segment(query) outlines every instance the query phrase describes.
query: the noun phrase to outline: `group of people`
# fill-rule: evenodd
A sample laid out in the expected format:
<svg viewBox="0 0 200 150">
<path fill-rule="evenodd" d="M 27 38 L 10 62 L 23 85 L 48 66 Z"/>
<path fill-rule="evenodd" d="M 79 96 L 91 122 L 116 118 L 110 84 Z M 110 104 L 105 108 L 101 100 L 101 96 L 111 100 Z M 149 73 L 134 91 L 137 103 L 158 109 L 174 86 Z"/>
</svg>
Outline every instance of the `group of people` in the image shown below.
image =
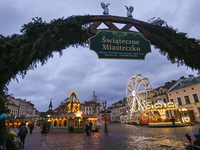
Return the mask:
<svg viewBox="0 0 200 150">
<path fill-rule="evenodd" d="M 20 141 L 22 142 L 23 149 L 24 147 L 25 139 L 28 132 L 28 130 L 25 123 L 22 122 L 19 127 L 18 130 L 19 128 L 18 137 L 20 137 Z M 29 124 L 29 126 L 28 124 L 30 133 L 31 135 L 34 128 L 34 124 Z"/>
<path fill-rule="evenodd" d="M 85 133 L 86 131 L 87 135 L 90 135 L 92 132 L 94 135 L 94 131 L 92 129 L 92 121 L 89 122 L 88 119 L 85 123 Z"/>
</svg>

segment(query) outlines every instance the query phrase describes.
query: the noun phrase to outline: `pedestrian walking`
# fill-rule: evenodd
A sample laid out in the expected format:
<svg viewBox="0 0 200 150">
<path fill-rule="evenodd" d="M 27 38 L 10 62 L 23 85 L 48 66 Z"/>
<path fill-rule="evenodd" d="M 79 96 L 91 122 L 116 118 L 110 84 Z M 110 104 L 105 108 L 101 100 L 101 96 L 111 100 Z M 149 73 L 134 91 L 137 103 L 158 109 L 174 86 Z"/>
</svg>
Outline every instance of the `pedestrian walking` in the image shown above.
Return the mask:
<svg viewBox="0 0 200 150">
<path fill-rule="evenodd" d="M 20 141 L 22 142 L 23 146 L 24 149 L 25 139 L 28 132 L 27 127 L 26 129 L 25 123 L 23 123 L 19 130 L 18 135 L 19 138 L 20 136 Z"/>
<path fill-rule="evenodd" d="M 85 123 L 85 133 L 86 131 L 87 135 L 91 135 L 89 133 L 90 129 L 90 125 L 88 121 L 88 119 Z"/>
<path fill-rule="evenodd" d="M 47 131 L 47 126 L 45 122 L 43 125 L 43 128 L 41 132 L 43 136 L 44 133 L 46 137 Z"/>
<path fill-rule="evenodd" d="M 32 130 L 34 129 L 34 125 L 32 124 L 29 125 L 30 134 L 32 134 Z"/>
<path fill-rule="evenodd" d="M 171 119 L 173 127 L 175 127 L 175 120 L 173 116 Z"/>
<path fill-rule="evenodd" d="M 93 133 L 94 135 L 94 133 L 92 129 L 92 121 L 89 122 L 90 126 L 90 134 Z"/>
</svg>

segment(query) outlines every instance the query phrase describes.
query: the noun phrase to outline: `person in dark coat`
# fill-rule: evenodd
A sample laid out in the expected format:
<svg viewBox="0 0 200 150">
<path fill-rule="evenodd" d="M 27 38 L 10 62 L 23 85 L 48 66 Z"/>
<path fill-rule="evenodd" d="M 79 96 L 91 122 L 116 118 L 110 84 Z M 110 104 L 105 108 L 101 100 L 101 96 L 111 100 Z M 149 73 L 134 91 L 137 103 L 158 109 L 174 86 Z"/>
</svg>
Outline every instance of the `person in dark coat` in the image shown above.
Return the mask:
<svg viewBox="0 0 200 150">
<path fill-rule="evenodd" d="M 34 125 L 32 124 L 29 125 L 30 134 L 32 134 L 32 130 L 34 129 Z"/>
<path fill-rule="evenodd" d="M 42 135 L 45 134 L 46 137 L 47 131 L 47 127 L 46 122 L 43 126 Z"/>
<path fill-rule="evenodd" d="M 85 133 L 86 131 L 87 135 L 91 135 L 89 134 L 90 126 L 90 125 L 88 121 L 86 121 L 85 124 Z"/>
<path fill-rule="evenodd" d="M 173 116 L 171 119 L 173 127 L 175 127 L 175 120 Z"/>
<path fill-rule="evenodd" d="M 24 149 L 25 139 L 28 132 L 27 127 L 26 129 L 25 123 L 23 123 L 19 130 L 18 135 L 20 138 L 21 143 L 22 141 L 23 147 Z"/>
<path fill-rule="evenodd" d="M 90 126 L 90 134 L 93 133 L 94 135 L 94 133 L 92 129 L 92 121 L 89 122 Z"/>
</svg>

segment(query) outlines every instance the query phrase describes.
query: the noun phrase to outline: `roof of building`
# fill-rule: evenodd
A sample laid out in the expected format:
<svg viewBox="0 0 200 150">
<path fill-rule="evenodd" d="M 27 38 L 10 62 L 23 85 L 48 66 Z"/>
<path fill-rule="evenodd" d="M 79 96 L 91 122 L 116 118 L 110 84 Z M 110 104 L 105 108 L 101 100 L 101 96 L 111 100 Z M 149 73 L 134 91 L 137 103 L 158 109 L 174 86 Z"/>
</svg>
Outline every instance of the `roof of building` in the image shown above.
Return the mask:
<svg viewBox="0 0 200 150">
<path fill-rule="evenodd" d="M 80 103 L 77 97 L 75 92 L 72 92 L 70 97 L 67 101 L 67 103 Z"/>
<path fill-rule="evenodd" d="M 171 91 L 179 90 L 180 89 L 195 85 L 200 83 L 200 75 L 199 77 L 195 77 L 191 79 L 188 79 L 184 81 L 180 82 L 180 84 L 179 84 L 172 89 Z"/>
<path fill-rule="evenodd" d="M 57 110 L 64 109 L 66 105 L 67 104 L 63 104 L 59 106 L 55 109 L 53 110 L 55 111 L 59 111 Z"/>
<path fill-rule="evenodd" d="M 10 101 L 8 103 L 7 101 L 7 106 L 10 105 L 17 107 L 20 107 L 18 106 L 14 103 L 15 102 Z"/>
<path fill-rule="evenodd" d="M 166 82 L 164 86 L 157 87 L 156 89 L 153 89 L 158 91 L 160 88 L 167 89 L 168 89 L 174 85 L 177 81 L 175 80 L 170 81 L 172 82 Z"/>
<path fill-rule="evenodd" d="M 87 106 L 93 106 L 93 105 L 97 106 L 101 106 L 102 105 L 94 100 L 92 101 L 83 101 L 85 102 L 80 105 Z"/>
<path fill-rule="evenodd" d="M 46 112 L 40 112 L 40 116 L 43 117 L 47 117 L 47 115 L 54 115 L 56 113 L 52 110 L 50 109 Z"/>
</svg>

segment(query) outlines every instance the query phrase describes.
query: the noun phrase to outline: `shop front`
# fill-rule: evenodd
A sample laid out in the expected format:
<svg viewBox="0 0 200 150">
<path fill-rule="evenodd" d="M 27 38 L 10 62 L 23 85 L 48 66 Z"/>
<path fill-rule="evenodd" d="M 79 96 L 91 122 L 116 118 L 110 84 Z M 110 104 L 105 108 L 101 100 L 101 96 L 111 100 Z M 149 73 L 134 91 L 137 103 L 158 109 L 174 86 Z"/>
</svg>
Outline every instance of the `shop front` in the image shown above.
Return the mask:
<svg viewBox="0 0 200 150">
<path fill-rule="evenodd" d="M 79 133 L 84 131 L 83 128 L 83 118 L 74 118 L 74 124 L 73 128 L 74 126 L 74 131 L 75 133 Z"/>
<path fill-rule="evenodd" d="M 84 125 L 87 120 L 90 121 L 92 121 L 92 128 L 95 129 L 96 129 L 97 118 L 91 118 L 87 116 L 76 117 L 76 115 L 70 114 L 66 114 L 64 115 L 53 115 L 48 119 L 48 123 L 50 123 L 51 124 L 50 133 L 81 133 L 85 132 L 85 127 Z"/>
<path fill-rule="evenodd" d="M 76 95 L 79 92 L 69 92 L 67 93 L 71 94 L 70 98 L 67 100 L 65 108 L 65 113 L 61 114 L 54 115 L 50 115 L 48 119 L 48 123 L 50 124 L 50 133 L 81 133 L 85 132 L 85 125 L 84 125 L 86 121 L 92 121 L 92 128 L 96 128 L 97 117 L 92 117 L 89 115 L 83 115 L 80 109 L 80 103 Z"/>
</svg>

